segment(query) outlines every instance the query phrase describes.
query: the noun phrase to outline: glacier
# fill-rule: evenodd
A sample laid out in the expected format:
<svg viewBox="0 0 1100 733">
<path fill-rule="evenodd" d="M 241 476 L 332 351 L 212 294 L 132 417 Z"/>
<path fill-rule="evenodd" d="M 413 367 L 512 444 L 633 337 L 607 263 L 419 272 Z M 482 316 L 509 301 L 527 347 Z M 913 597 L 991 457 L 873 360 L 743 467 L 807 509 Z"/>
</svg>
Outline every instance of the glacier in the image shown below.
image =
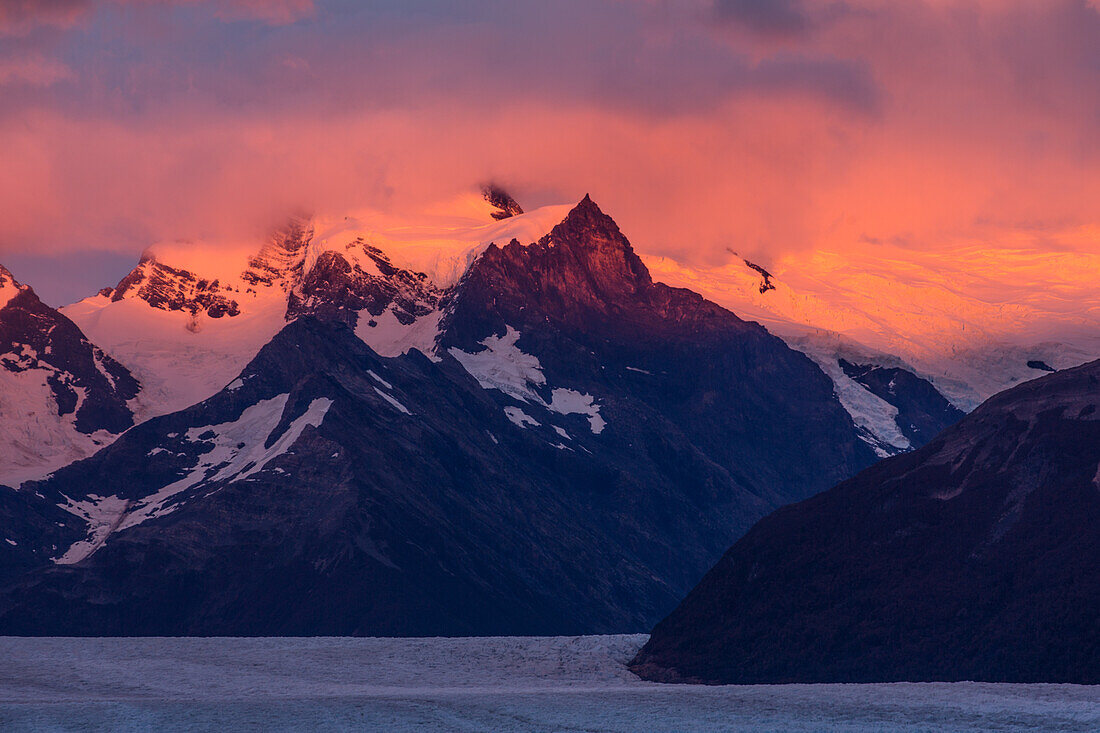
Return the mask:
<svg viewBox="0 0 1100 733">
<path fill-rule="evenodd" d="M 640 681 L 625 668 L 625 663 L 647 639 L 646 635 L 567 637 L 385 638 L 0 638 L 0 726 L 7 730 L 387 730 L 530 731 L 553 730 L 616 731 L 903 731 L 1092 731 L 1100 727 L 1100 688 L 1087 686 L 962 683 L 718 686 L 668 685 Z"/>
</svg>

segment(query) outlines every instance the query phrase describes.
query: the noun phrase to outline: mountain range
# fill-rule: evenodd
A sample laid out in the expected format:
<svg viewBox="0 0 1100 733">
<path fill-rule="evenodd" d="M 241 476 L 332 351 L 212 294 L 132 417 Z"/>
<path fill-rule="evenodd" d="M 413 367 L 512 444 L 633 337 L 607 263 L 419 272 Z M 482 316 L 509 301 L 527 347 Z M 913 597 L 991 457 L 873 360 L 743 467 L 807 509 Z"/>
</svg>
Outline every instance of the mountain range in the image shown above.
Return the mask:
<svg viewBox="0 0 1100 733">
<path fill-rule="evenodd" d="M 0 465 L 0 632 L 19 634 L 379 634 L 559 634 L 643 631 L 671 611 L 737 537 L 776 508 L 806 499 L 886 457 L 919 448 L 965 415 L 958 402 L 902 359 L 836 336 L 814 337 L 748 321 L 694 291 L 658 283 L 614 221 L 586 196 L 576 207 L 545 207 L 526 212 L 499 188 L 466 203 L 461 217 L 405 222 L 296 218 L 258 246 L 157 245 L 115 286 L 57 312 L 3 270 L 0 276 L 0 408 L 15 446 Z M 745 262 L 760 297 L 775 294 L 772 273 Z"/>
<path fill-rule="evenodd" d="M 486 245 L 455 285 L 441 289 L 424 275 L 395 267 L 379 249 L 360 237 L 318 238 L 314 225 L 297 221 L 258 251 L 237 279 L 205 277 L 149 254 L 120 285 L 81 305 L 89 332 L 135 338 L 135 329 L 109 329 L 110 318 L 132 315 L 181 325 L 157 344 L 108 340 L 141 378 L 173 358 L 199 365 L 209 378 L 240 352 L 240 343 L 218 352 L 239 322 L 277 331 L 214 395 L 191 406 L 145 419 L 98 453 L 0 493 L 12 531 L 0 550 L 10 585 L 0 596 L 0 630 L 22 634 L 392 634 L 585 633 L 645 628 L 669 611 L 732 541 L 769 510 L 817 492 L 876 460 L 874 451 L 837 399 L 827 376 L 809 359 L 763 329 L 690 292 L 655 283 L 613 220 L 586 197 L 541 239 Z M 165 366 L 136 399 L 194 390 L 193 373 Z M 176 357 L 169 340 L 206 335 L 207 350 Z M 277 302 L 285 305 L 278 330 L 264 320 Z"/>
<path fill-rule="evenodd" d="M 499 187 L 486 189 L 485 197 L 464 201 L 448 216 L 427 216 L 416 222 L 384 218 L 295 219 L 261 245 L 158 244 L 145 251 L 138 265 L 116 285 L 55 312 L 49 317 L 73 322 L 86 340 L 127 370 L 134 380 L 122 400 L 136 422 L 194 405 L 227 384 L 289 320 L 306 313 L 347 323 L 382 356 L 393 356 L 414 348 L 432 350 L 444 299 L 490 243 L 535 242 L 566 216 L 571 207 L 547 206 L 527 213 Z M 786 336 L 789 345 L 808 354 L 830 378 L 842 404 L 877 455 L 890 455 L 922 444 L 913 420 L 934 414 L 932 427 L 948 424 L 963 414 L 954 402 L 946 405 L 932 382 L 896 357 L 849 347 L 828 355 Z M 12 444 L 23 447 L 0 456 L 0 483 L 14 484 L 40 477 L 109 443 L 127 424 L 107 425 L 93 437 L 51 417 L 53 395 L 40 394 L 34 407 L 25 404 L 27 389 L 14 384 L 0 390 L 0 408 L 22 417 L 4 422 Z M 839 366 L 842 359 L 870 368 L 907 371 L 917 390 L 873 390 L 853 379 Z M 4 358 L 17 361 L 21 342 L 29 347 L 40 335 L 21 332 L 13 335 Z M 27 328 L 14 322 L 16 311 L 0 312 L 4 330 Z"/>
</svg>

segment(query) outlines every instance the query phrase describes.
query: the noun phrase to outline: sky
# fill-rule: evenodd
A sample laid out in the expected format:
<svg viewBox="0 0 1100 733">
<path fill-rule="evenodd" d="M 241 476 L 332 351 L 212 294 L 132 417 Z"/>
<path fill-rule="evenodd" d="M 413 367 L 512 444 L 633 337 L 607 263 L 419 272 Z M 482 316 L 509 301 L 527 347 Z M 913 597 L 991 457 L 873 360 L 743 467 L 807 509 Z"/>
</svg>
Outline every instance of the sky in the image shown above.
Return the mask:
<svg viewBox="0 0 1100 733">
<path fill-rule="evenodd" d="M 1100 251 L 1100 0 L 464 0 L 0 0 L 0 260 L 56 306 L 115 283 L 148 244 L 164 240 L 239 240 L 260 235 L 293 211 L 332 215 L 364 207 L 414 212 L 492 179 L 527 206 L 574 201 L 589 192 L 642 251 L 702 267 L 721 266 L 735 251 L 763 262 L 829 250 L 857 263 L 882 248 L 948 257 L 957 246 Z"/>
</svg>

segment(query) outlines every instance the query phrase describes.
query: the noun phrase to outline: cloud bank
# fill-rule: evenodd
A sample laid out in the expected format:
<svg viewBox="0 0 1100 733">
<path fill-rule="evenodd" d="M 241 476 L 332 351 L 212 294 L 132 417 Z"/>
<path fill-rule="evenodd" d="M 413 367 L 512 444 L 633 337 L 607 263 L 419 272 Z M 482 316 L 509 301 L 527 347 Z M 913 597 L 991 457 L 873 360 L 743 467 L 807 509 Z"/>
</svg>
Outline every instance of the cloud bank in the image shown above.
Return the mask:
<svg viewBox="0 0 1100 733">
<path fill-rule="evenodd" d="M 0 8 L 0 253 L 98 250 L 136 253 L 153 240 L 250 237 L 290 211 L 334 213 L 365 206 L 415 210 L 486 180 L 502 181 L 527 205 L 574 200 L 589 191 L 642 250 L 704 265 L 722 262 L 730 248 L 762 260 L 801 249 L 828 248 L 860 253 L 880 241 L 928 250 L 962 239 L 1051 248 L 1068 246 L 1062 233 L 1100 224 L 1100 11 L 1087 0 L 932 1 L 829 0 L 563 0 L 556 2 L 385 0 L 158 2 L 17 0 Z"/>
</svg>

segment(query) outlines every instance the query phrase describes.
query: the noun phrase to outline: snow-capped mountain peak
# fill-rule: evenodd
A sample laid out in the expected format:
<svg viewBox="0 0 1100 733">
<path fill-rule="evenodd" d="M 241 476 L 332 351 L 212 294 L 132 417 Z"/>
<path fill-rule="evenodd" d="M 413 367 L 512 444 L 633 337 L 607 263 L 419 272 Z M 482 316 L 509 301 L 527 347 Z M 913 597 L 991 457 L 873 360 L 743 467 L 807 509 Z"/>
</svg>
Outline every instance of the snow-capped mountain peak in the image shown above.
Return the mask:
<svg viewBox="0 0 1100 733">
<path fill-rule="evenodd" d="M 141 388 L 128 370 L 87 339 L 74 323 L 54 309 L 41 302 L 31 287 L 20 284 L 8 270 L 0 266 L 0 445 L 5 446 L 0 458 L 0 484 L 15 485 L 27 478 L 38 477 L 69 462 L 79 459 L 108 443 L 134 423 L 130 402 Z"/>
<path fill-rule="evenodd" d="M 277 230 L 257 254 L 249 259 L 248 267 L 240 277 L 253 289 L 276 286 L 286 291 L 292 289 L 302 277 L 306 259 L 306 253 L 314 236 L 315 228 L 312 220 L 295 216 L 285 226 Z"/>
<path fill-rule="evenodd" d="M 149 249 L 144 252 L 138 265 L 112 289 L 100 291 L 101 295 L 115 302 L 128 298 L 139 298 L 155 308 L 188 312 L 194 317 L 201 313 L 211 318 L 231 317 L 239 315 L 240 307 L 232 284 L 218 279 L 209 279 L 190 271 L 160 262 L 154 250 Z"/>
<path fill-rule="evenodd" d="M 18 282 L 15 278 L 13 274 L 2 265 L 0 265 L 0 308 L 2 308 L 17 295 L 27 289 L 27 287 Z"/>
<path fill-rule="evenodd" d="M 493 242 L 536 242 L 564 218 L 570 207 L 548 206 L 526 213 L 503 192 L 493 203 L 481 195 L 470 195 L 414 216 L 367 211 L 347 216 L 294 216 L 261 243 L 161 242 L 146 250 L 137 266 L 117 286 L 62 309 L 98 344 L 133 371 L 145 387 L 136 407 L 141 419 L 180 409 L 210 396 L 231 381 L 247 363 L 287 322 L 305 314 L 345 323 L 381 355 L 394 356 L 415 347 L 429 354 L 433 348 L 445 292 L 456 284 L 472 262 Z M 506 209 L 512 214 L 504 219 L 494 215 Z"/>
</svg>

